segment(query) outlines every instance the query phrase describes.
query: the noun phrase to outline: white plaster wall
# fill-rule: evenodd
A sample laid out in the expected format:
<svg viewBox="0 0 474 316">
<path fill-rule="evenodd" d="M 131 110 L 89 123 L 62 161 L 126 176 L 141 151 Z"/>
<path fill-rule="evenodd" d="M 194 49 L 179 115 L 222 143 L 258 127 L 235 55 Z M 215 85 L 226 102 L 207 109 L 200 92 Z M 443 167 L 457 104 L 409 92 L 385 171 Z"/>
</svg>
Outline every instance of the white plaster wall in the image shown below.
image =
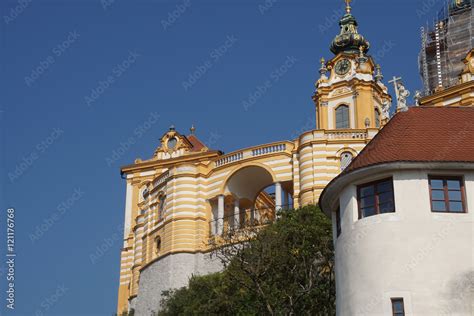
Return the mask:
<svg viewBox="0 0 474 316">
<path fill-rule="evenodd" d="M 474 257 L 473 253 L 474 245 L 474 172 L 459 173 L 464 175 L 468 214 L 443 214 L 431 212 L 428 180 L 428 173 L 424 171 L 398 171 L 387 175 L 379 174 L 375 179 L 363 179 L 363 183 L 393 175 L 396 213 L 378 215 L 358 220 L 356 193 L 356 184 L 345 187 L 340 196 L 342 234 L 335 242 L 336 256 L 337 315 L 392 315 L 390 297 L 404 297 L 406 315 L 474 315 Z M 456 175 L 453 171 L 437 171 L 430 174 Z"/>
</svg>

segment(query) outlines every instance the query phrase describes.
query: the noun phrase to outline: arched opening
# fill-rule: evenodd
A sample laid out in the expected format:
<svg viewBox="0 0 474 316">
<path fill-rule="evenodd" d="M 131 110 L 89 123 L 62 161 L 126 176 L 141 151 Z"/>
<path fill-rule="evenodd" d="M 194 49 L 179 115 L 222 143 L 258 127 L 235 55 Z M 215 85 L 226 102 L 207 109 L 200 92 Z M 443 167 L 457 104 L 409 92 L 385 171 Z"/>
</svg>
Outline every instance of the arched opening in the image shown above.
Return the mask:
<svg viewBox="0 0 474 316">
<path fill-rule="evenodd" d="M 277 182 L 274 177 L 271 171 L 261 166 L 247 166 L 236 171 L 227 179 L 224 189 L 224 193 L 211 200 L 212 211 L 211 234 L 215 234 L 219 235 L 225 232 L 241 229 L 250 226 L 258 226 L 268 224 L 275 219 L 276 210 L 287 208 L 291 208 L 293 191 L 293 184 L 291 181 L 283 182 Z"/>
<path fill-rule="evenodd" d="M 336 129 L 348 129 L 350 128 L 349 115 L 349 107 L 346 105 L 341 105 L 336 108 L 335 112 L 336 122 Z"/>
</svg>

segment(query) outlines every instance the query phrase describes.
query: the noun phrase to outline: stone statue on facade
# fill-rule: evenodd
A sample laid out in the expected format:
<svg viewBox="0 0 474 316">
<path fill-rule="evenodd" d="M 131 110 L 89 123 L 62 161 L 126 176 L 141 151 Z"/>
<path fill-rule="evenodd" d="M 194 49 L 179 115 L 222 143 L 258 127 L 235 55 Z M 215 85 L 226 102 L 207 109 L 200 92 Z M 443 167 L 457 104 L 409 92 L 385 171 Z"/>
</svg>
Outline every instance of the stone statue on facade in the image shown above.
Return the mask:
<svg viewBox="0 0 474 316">
<path fill-rule="evenodd" d="M 384 100 L 383 104 L 382 105 L 382 115 L 384 119 L 390 119 L 390 108 L 391 104 L 389 100 Z"/>
<path fill-rule="evenodd" d="M 420 105 L 420 100 L 422 97 L 422 95 L 420 91 L 418 90 L 416 90 L 414 97 L 413 96 L 415 103 L 415 105 L 418 106 Z"/>
<path fill-rule="evenodd" d="M 397 106 L 397 110 L 404 111 L 408 109 L 407 103 L 407 99 L 410 95 L 410 93 L 405 87 L 402 82 L 398 82 L 397 85 L 398 94 L 397 95 L 397 102 L 398 100 Z"/>
</svg>

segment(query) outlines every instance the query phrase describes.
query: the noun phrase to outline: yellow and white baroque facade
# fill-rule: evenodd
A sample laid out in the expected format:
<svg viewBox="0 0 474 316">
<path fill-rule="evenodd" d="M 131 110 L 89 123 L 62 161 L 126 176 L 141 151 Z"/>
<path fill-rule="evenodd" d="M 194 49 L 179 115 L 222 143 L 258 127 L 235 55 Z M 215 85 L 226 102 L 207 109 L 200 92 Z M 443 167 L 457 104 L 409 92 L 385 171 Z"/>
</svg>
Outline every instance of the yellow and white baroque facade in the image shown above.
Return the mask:
<svg viewBox="0 0 474 316">
<path fill-rule="evenodd" d="M 193 132 L 188 136 L 182 135 L 172 128 L 162 137 L 160 145 L 151 159 L 144 161 L 137 159 L 134 164 L 123 167 L 121 171 L 127 182 L 124 239 L 121 255 L 120 282 L 118 304 L 118 313 L 134 308 L 139 314 L 150 312 L 150 305 L 142 302 L 150 282 L 150 275 L 141 278 L 143 273 L 159 262 L 178 254 L 205 254 L 211 250 L 211 241 L 230 228 L 238 229 L 253 221 L 274 218 L 275 210 L 283 208 L 297 207 L 316 203 L 323 189 L 369 142 L 388 119 L 387 106 L 392 102 L 387 89 L 381 81 L 381 74 L 371 57 L 367 55 L 368 43 L 357 32 L 357 24 L 349 11 L 341 25 L 341 33 L 334 41 L 331 49 L 336 56 L 327 62 L 322 61 L 319 78 L 314 96 L 317 129 L 304 133 L 294 140 L 277 142 L 236 151 L 225 155 L 218 151 L 211 150 L 199 141 Z M 166 280 L 167 286 L 179 287 L 187 277 L 194 273 L 201 273 L 200 268 L 190 268 L 191 271 L 178 271 L 186 276 L 178 282 Z M 274 185 L 274 198 L 263 190 Z M 160 270 L 171 274 L 179 272 L 169 269 Z M 157 304 L 156 297 L 162 293 L 153 293 Z M 354 39 L 347 41 L 348 36 Z"/>
<path fill-rule="evenodd" d="M 349 9 L 341 21 L 341 33 L 334 40 L 330 50 L 336 55 L 327 62 L 321 61 L 320 74 L 313 97 L 316 113 L 316 129 L 304 133 L 294 140 L 277 142 L 235 151 L 227 154 L 207 148 L 194 134 L 194 128 L 188 136 L 180 134 L 172 127 L 163 137 L 152 158 L 144 161 L 137 159 L 134 164 L 123 167 L 121 171 L 126 183 L 126 195 L 124 241 L 121 258 L 118 314 L 135 308 L 137 315 L 148 315 L 158 307 L 162 290 L 184 286 L 191 274 L 201 274 L 219 270 L 220 266 L 204 256 L 212 250 L 213 241 L 229 229 L 240 229 L 249 224 L 262 224 L 275 218 L 275 210 L 316 204 L 322 191 L 329 182 L 340 173 L 388 121 L 391 98 L 382 80 L 380 68 L 368 54 L 369 44 L 357 31 L 357 24 Z M 440 100 L 456 99 L 448 105 L 460 105 L 473 96 L 474 72 L 471 52 L 468 56 L 461 86 L 450 91 L 440 91 L 435 95 L 421 99 L 421 105 L 439 105 Z M 274 186 L 274 196 L 269 195 L 264 189 Z M 459 88 L 464 91 L 459 98 Z"/>
<path fill-rule="evenodd" d="M 225 155 L 218 151 L 209 150 L 192 134 L 186 137 L 172 129 L 163 136 L 160 145 L 152 159 L 144 161 L 138 160 L 132 165 L 123 167 L 121 171 L 127 181 L 124 244 L 122 252 L 118 309 L 119 313 L 130 309 L 129 303 L 141 294 L 139 290 L 141 272 L 168 255 L 180 253 L 196 254 L 209 252 L 211 248 L 209 241 L 215 236 L 221 234 L 229 227 L 239 228 L 244 224 L 246 216 L 257 218 L 263 216 L 261 210 L 275 209 L 315 204 L 327 183 L 340 173 L 341 169 L 351 161 L 376 134 L 387 118 L 383 117 L 383 105 L 391 101 L 385 86 L 373 78 L 374 64 L 368 57 L 362 70 L 359 64 L 359 54 L 340 53 L 325 65 L 330 73 L 328 78 L 324 73 L 317 84 L 317 91 L 314 95 L 318 129 L 306 132 L 294 140 L 277 142 L 236 151 Z M 339 70 L 340 75 L 336 74 L 335 65 L 341 60 L 350 63 L 350 70 Z M 263 190 L 274 184 L 276 197 L 271 197 Z M 346 126 L 342 128 L 336 128 L 336 116 L 340 116 Z M 341 106 L 348 108 L 342 116 L 336 113 Z"/>
<path fill-rule="evenodd" d="M 360 129 L 331 131 L 327 130 L 316 130 L 305 133 L 296 140 L 279 142 L 250 148 L 223 155 L 218 152 L 205 151 L 162 160 L 154 159 L 122 168 L 127 184 L 124 244 L 121 256 L 121 265 L 119 299 L 119 312 L 128 309 L 128 300 L 138 294 L 140 271 L 161 258 L 170 254 L 182 252 L 189 253 L 206 252 L 210 250 L 209 240 L 213 235 L 221 233 L 238 206 L 238 215 L 245 209 L 265 209 L 272 206 L 277 208 L 286 206 L 284 200 L 293 202 L 294 207 L 315 203 L 326 184 L 341 171 L 341 155 L 355 156 L 377 132 L 376 128 Z M 275 202 L 261 191 L 275 183 Z M 252 205 L 251 195 L 255 195 L 256 205 Z M 290 198 L 285 199 L 286 194 L 290 194 Z"/>
</svg>

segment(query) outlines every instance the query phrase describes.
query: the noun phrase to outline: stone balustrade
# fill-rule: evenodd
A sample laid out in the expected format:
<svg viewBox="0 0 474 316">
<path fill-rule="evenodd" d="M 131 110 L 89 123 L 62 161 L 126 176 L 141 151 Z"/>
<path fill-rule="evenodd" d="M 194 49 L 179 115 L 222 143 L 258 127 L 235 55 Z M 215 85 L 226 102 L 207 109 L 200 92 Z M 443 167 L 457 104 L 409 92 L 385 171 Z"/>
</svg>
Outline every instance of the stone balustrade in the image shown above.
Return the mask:
<svg viewBox="0 0 474 316">
<path fill-rule="evenodd" d="M 309 142 L 316 141 L 329 141 L 352 140 L 358 140 L 367 141 L 373 138 L 377 133 L 379 129 L 373 128 L 367 129 L 357 129 L 335 130 L 316 130 L 310 131 L 305 133 L 300 136 L 300 144 L 305 144 Z"/>
<path fill-rule="evenodd" d="M 252 150 L 252 156 L 259 156 L 264 155 L 270 153 L 286 151 L 286 144 L 284 143 L 281 144 L 279 144 L 268 146 L 257 148 Z"/>
<path fill-rule="evenodd" d="M 367 139 L 368 134 L 365 130 L 363 131 L 326 131 L 327 138 L 328 140 L 335 139 L 360 139 L 362 140 Z"/>
<path fill-rule="evenodd" d="M 215 162 L 217 168 L 218 167 L 237 161 L 242 160 L 244 156 L 244 153 L 242 152 L 239 152 L 228 155 L 227 155 L 219 159 Z"/>
<path fill-rule="evenodd" d="M 278 143 L 270 144 L 258 146 L 259 147 L 254 147 L 236 152 L 231 153 L 220 157 L 219 159 L 215 161 L 215 166 L 218 167 L 246 159 L 246 158 L 257 157 L 275 153 L 288 151 L 286 150 L 291 146 L 291 142 L 280 142 Z"/>
</svg>

